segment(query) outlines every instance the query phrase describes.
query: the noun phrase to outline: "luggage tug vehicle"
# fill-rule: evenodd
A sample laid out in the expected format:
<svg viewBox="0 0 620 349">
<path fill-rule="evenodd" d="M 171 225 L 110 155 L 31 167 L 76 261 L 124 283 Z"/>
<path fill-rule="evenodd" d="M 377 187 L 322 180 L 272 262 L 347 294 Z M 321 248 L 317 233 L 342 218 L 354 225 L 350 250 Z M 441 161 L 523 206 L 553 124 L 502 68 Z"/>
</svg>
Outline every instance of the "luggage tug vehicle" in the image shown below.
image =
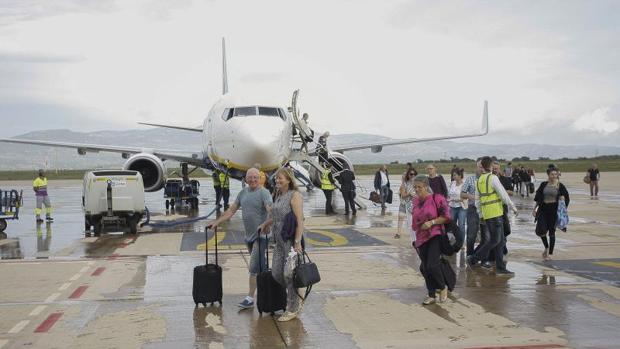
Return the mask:
<svg viewBox="0 0 620 349">
<path fill-rule="evenodd" d="M 7 221 L 10 220 L 15 220 L 19 219 L 19 210 L 23 203 L 23 191 L 11 190 L 6 190 L 4 191 L 0 190 L 0 232 L 3 232 L 6 228 L 8 224 Z"/>
</svg>

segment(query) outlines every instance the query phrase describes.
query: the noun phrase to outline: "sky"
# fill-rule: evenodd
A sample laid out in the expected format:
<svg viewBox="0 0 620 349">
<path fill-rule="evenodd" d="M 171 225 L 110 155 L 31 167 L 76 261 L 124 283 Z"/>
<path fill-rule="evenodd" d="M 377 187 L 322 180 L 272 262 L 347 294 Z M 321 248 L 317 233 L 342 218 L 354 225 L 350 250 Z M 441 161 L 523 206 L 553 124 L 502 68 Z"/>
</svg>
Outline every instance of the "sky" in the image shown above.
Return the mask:
<svg viewBox="0 0 620 349">
<path fill-rule="evenodd" d="M 483 101 L 489 100 L 491 134 L 475 139 L 482 143 L 514 143 L 620 145 L 620 1 L 350 1 L 238 1 L 144 0 L 124 1 L 102 0 L 0 0 L 0 137 L 10 137 L 36 130 L 65 128 L 77 131 L 141 128 L 135 122 L 172 123 L 187 126 L 199 126 L 212 105 L 221 95 L 221 38 L 226 37 L 230 91 L 289 105 L 293 90 L 301 89 L 300 110 L 310 113 L 310 126 L 333 133 L 366 133 L 402 138 L 471 133 L 480 129 Z"/>
</svg>

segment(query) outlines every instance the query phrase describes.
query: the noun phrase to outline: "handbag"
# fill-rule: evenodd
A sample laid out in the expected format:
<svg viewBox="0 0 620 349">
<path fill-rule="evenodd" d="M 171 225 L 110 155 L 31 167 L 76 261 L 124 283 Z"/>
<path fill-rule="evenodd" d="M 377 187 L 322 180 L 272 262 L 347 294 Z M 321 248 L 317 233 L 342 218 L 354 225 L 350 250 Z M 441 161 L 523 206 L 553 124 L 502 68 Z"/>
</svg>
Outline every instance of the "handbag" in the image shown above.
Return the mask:
<svg viewBox="0 0 620 349">
<path fill-rule="evenodd" d="M 585 175 L 583 179 L 583 182 L 587 184 L 590 184 L 591 183 L 591 179 L 590 179 L 589 175 Z"/>
<path fill-rule="evenodd" d="M 292 240 L 294 239 L 297 226 L 297 220 L 295 215 L 293 211 L 291 210 L 285 217 L 283 223 L 282 229 L 280 233 L 284 241 Z"/>
<path fill-rule="evenodd" d="M 558 204 L 557 215 L 556 227 L 566 233 L 566 229 L 569 222 L 569 218 L 566 205 L 564 201 L 560 201 Z"/>
<path fill-rule="evenodd" d="M 373 191 L 374 192 L 370 192 L 369 200 L 375 203 L 381 203 L 381 199 L 379 194 L 377 192 Z"/>
<path fill-rule="evenodd" d="M 321 278 L 316 264 L 312 262 L 307 254 L 304 250 L 298 258 L 298 264 L 295 270 L 293 280 L 294 287 L 297 288 L 310 287 L 316 283 L 320 282 Z"/>
<path fill-rule="evenodd" d="M 388 192 L 387 197 L 385 201 L 387 202 L 385 203 L 391 204 L 393 200 L 393 191 L 389 188 L 388 187 Z"/>
</svg>

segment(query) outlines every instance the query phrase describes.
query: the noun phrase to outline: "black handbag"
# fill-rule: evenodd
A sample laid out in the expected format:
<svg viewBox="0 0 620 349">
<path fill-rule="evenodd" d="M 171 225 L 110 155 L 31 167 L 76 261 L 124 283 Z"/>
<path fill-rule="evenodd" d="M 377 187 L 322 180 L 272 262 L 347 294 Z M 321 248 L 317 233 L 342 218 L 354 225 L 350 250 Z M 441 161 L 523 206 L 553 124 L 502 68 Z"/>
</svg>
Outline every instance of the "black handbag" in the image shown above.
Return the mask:
<svg viewBox="0 0 620 349">
<path fill-rule="evenodd" d="M 389 187 L 388 190 L 387 197 L 385 201 L 387 202 L 385 203 L 392 204 L 393 198 L 393 192 Z"/>
<path fill-rule="evenodd" d="M 298 255 L 298 264 L 294 271 L 293 280 L 293 284 L 295 288 L 306 288 L 305 295 L 302 297 L 298 292 L 297 295 L 304 301 L 308 296 L 311 290 L 313 285 L 320 282 L 321 278 L 316 264 L 312 262 L 307 254 L 304 249 L 301 255 L 301 259 Z"/>
</svg>

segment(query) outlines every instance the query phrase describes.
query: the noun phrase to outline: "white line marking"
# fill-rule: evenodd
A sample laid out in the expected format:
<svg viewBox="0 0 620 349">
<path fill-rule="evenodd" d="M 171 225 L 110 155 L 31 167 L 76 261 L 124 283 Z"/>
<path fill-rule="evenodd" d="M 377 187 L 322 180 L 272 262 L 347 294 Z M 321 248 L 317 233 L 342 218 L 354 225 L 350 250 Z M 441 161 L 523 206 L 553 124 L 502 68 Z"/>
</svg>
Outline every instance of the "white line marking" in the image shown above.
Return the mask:
<svg viewBox="0 0 620 349">
<path fill-rule="evenodd" d="M 88 266 L 86 266 L 82 268 L 81 269 L 79 272 L 79 273 L 83 273 L 87 271 L 90 267 Z"/>
<path fill-rule="evenodd" d="M 11 329 L 8 332 L 8 333 L 13 334 L 19 333 L 21 331 L 29 324 L 30 320 L 23 320 L 18 323 Z"/>
<path fill-rule="evenodd" d="M 4 339 L 0 339 L 0 349 L 4 347 L 9 341 L 9 340 Z"/>
<path fill-rule="evenodd" d="M 59 291 L 62 291 L 67 289 L 71 284 L 71 282 L 67 282 L 69 283 L 65 283 L 58 288 Z"/>
<path fill-rule="evenodd" d="M 86 264 L 89 266 L 91 266 L 95 264 L 95 261 L 90 261 Z"/>
<path fill-rule="evenodd" d="M 47 306 L 45 305 L 39 305 L 28 315 L 31 316 L 36 316 L 40 314 Z"/>
<path fill-rule="evenodd" d="M 54 293 L 48 297 L 44 302 L 45 303 L 50 303 L 56 300 L 60 295 L 60 293 Z"/>
<path fill-rule="evenodd" d="M 82 275 L 81 271 L 80 273 L 78 273 L 73 276 L 68 280 L 72 281 L 75 281 L 81 277 Z"/>
</svg>

